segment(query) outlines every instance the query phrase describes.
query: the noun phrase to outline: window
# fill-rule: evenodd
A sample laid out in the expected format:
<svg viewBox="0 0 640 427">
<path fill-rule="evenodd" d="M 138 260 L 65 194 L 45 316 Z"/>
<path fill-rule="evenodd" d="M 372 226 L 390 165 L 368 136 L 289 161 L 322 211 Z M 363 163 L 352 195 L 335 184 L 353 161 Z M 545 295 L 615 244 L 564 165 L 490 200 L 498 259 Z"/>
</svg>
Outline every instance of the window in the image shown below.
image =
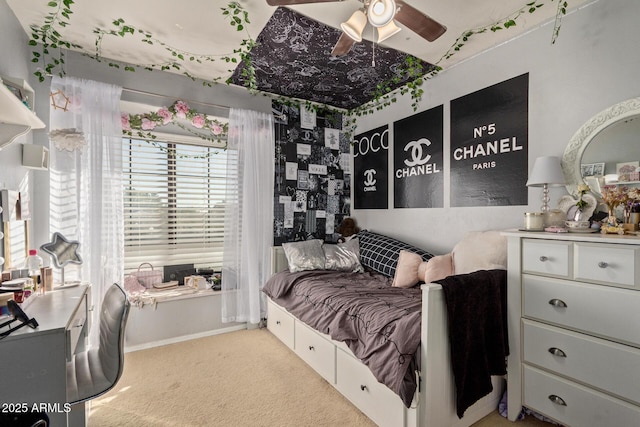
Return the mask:
<svg viewBox="0 0 640 427">
<path fill-rule="evenodd" d="M 125 274 L 137 269 L 141 263 L 150 262 L 156 269 L 166 265 L 194 264 L 196 268 L 211 268 L 215 271 L 221 271 L 223 255 L 224 220 L 227 160 L 227 151 L 217 148 L 174 142 L 167 139 L 163 142 L 154 141 L 150 142 L 125 138 L 123 166 Z"/>
</svg>

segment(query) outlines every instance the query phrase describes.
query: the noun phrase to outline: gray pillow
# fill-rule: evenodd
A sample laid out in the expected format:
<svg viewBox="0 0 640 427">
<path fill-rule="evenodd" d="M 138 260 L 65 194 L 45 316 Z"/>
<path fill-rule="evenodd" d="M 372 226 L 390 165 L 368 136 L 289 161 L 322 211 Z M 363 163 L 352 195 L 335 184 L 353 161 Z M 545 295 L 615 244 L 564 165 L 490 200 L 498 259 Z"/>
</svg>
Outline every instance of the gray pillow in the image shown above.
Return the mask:
<svg viewBox="0 0 640 427">
<path fill-rule="evenodd" d="M 323 247 L 326 260 L 325 269 L 330 270 L 353 272 L 363 272 L 364 270 L 360 262 L 359 241 L 357 237 L 351 239 L 344 243 L 334 244 L 325 244 Z"/>
<path fill-rule="evenodd" d="M 304 241 L 285 243 L 282 244 L 283 249 L 288 262 L 289 270 L 291 272 L 296 272 L 308 270 L 312 270 L 325 269 L 325 254 L 322 248 L 323 241 L 318 239 Z"/>
</svg>

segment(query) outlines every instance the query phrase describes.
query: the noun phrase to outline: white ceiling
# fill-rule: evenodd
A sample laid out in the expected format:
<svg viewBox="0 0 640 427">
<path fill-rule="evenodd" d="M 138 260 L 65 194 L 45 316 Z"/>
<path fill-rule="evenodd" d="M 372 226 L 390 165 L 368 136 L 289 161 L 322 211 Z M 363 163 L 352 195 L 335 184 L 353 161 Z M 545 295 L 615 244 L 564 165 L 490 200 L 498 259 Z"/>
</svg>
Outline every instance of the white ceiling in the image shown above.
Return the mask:
<svg viewBox="0 0 640 427">
<path fill-rule="evenodd" d="M 73 12 L 68 21 L 70 25 L 60 30 L 63 38 L 83 46 L 85 52 L 94 53 L 95 38 L 94 28 L 113 30 L 112 20 L 122 18 L 127 24 L 150 32 L 159 40 L 173 47 L 194 53 L 225 55 L 240 47 L 241 41 L 249 36 L 255 40 L 276 8 L 266 4 L 266 0 L 238 0 L 248 12 L 251 23 L 247 33 L 235 31 L 221 13 L 221 8 L 229 3 L 225 0 L 191 0 L 180 2 L 165 0 L 112 0 L 106 1 L 82 0 L 70 5 Z M 553 24 L 559 0 L 537 0 L 544 5 L 534 13 L 523 12 L 515 27 L 495 32 L 490 31 L 472 37 L 460 51 L 447 60 L 439 61 L 460 35 L 471 29 L 482 28 L 513 14 L 532 0 L 405 0 L 410 4 L 447 27 L 447 32 L 435 42 L 429 43 L 405 28 L 382 44 L 388 47 L 411 54 L 430 63 L 446 68 L 546 23 L 551 44 Z M 163 48 L 142 43 L 140 35 L 130 35 L 125 37 L 109 36 L 102 41 L 102 57 L 135 64 L 156 63 L 171 59 Z M 340 2 L 299 5 L 291 9 L 337 29 L 361 5 L 358 0 L 345 0 Z M 28 35 L 31 24 L 42 25 L 45 16 L 55 10 L 47 5 L 50 0 L 6 0 Z M 231 76 L 232 67 L 222 60 L 203 64 L 188 63 L 184 68 L 192 74 L 205 80 Z M 569 10 L 573 10 L 591 0 L 569 0 Z M 367 26 L 364 36 L 371 40 L 373 30 Z"/>
</svg>

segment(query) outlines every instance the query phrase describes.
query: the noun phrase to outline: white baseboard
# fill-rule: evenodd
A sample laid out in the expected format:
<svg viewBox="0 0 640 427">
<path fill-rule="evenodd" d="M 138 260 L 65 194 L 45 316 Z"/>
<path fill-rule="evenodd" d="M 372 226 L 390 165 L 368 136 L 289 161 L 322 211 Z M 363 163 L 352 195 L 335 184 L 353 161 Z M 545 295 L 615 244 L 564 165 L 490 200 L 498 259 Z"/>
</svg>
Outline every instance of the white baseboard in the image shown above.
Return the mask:
<svg viewBox="0 0 640 427">
<path fill-rule="evenodd" d="M 182 342 L 194 339 L 226 333 L 240 330 L 247 329 L 247 324 L 242 324 L 225 328 L 212 330 L 194 334 L 170 338 L 168 339 L 151 342 L 133 346 L 125 346 L 125 353 L 137 351 L 175 343 Z"/>
</svg>

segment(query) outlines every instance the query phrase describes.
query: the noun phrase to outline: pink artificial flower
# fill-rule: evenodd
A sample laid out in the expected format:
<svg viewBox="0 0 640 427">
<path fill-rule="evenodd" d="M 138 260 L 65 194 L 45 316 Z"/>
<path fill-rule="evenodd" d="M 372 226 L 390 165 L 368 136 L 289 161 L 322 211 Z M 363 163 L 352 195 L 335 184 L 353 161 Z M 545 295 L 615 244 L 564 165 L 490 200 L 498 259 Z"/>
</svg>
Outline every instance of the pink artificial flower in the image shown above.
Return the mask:
<svg viewBox="0 0 640 427">
<path fill-rule="evenodd" d="M 176 112 L 176 116 L 177 116 L 182 119 L 186 118 L 186 116 L 189 111 L 189 107 L 185 102 L 181 101 L 177 101 L 174 105 L 174 106 Z"/>
<path fill-rule="evenodd" d="M 173 117 L 172 113 L 165 107 L 162 107 L 157 113 L 163 120 L 163 125 L 166 125 L 172 121 Z"/>
<path fill-rule="evenodd" d="M 155 128 L 156 124 L 156 123 L 146 118 L 143 118 L 142 121 L 141 128 L 144 130 L 152 130 Z"/>
<path fill-rule="evenodd" d="M 195 127 L 200 129 L 204 127 L 205 123 L 205 117 L 201 114 L 199 114 L 192 118 L 192 125 Z"/>
<path fill-rule="evenodd" d="M 223 132 L 223 128 L 219 125 L 214 123 L 212 126 L 212 133 L 215 135 L 219 135 Z"/>
<path fill-rule="evenodd" d="M 129 131 L 130 129 L 131 131 L 130 123 L 130 119 L 129 114 L 125 113 L 122 113 L 121 116 L 121 123 L 123 130 Z"/>
</svg>

